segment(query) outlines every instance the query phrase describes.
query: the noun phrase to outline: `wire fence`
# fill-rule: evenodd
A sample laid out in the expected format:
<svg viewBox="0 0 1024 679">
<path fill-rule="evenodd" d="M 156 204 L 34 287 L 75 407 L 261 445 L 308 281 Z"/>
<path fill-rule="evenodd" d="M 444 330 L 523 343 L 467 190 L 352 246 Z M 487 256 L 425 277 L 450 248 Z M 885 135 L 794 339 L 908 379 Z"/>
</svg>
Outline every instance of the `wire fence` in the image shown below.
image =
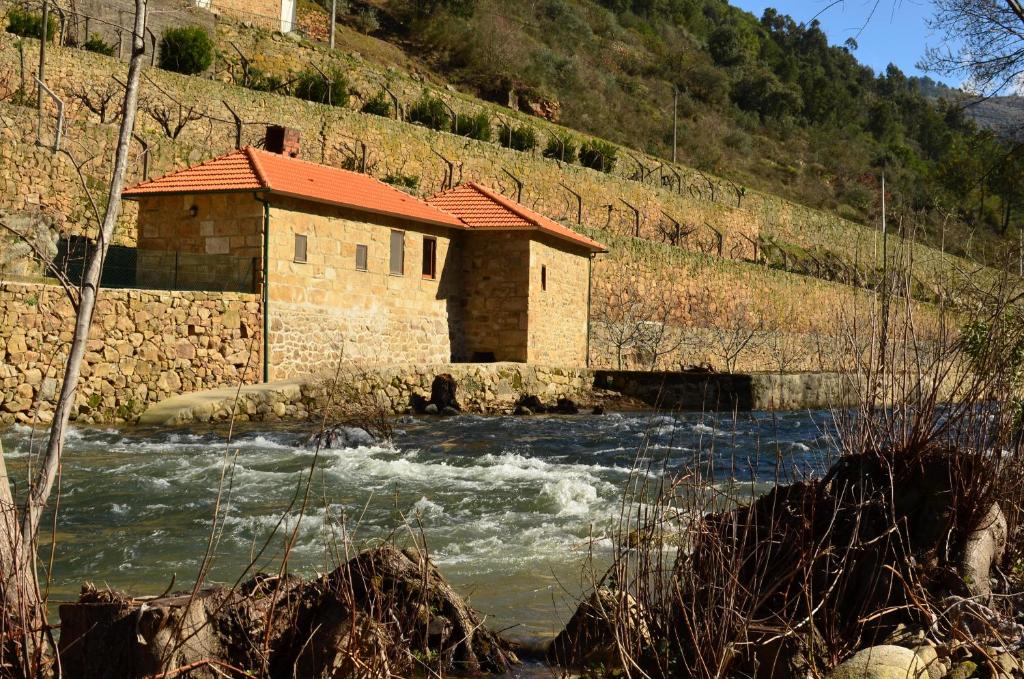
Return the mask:
<svg viewBox="0 0 1024 679">
<path fill-rule="evenodd" d="M 151 250 L 111 245 L 104 265 L 101 286 L 109 288 L 134 288 L 164 290 L 181 290 L 254 293 L 257 289 L 259 265 L 257 257 L 242 257 L 218 254 L 204 254 L 180 251 Z M 83 237 L 65 237 L 58 242 L 57 254 L 47 270 L 47 276 L 55 278 L 60 271 L 72 284 L 80 285 L 91 241 Z"/>
</svg>

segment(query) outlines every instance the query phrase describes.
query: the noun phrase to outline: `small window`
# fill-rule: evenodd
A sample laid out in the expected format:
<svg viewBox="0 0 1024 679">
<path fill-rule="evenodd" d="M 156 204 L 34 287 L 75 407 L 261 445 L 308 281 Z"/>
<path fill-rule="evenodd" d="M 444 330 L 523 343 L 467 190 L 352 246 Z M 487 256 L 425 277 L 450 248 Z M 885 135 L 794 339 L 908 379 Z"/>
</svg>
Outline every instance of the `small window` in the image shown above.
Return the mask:
<svg viewBox="0 0 1024 679">
<path fill-rule="evenodd" d="M 541 285 L 542 291 L 546 291 L 547 285 L 547 274 L 546 265 L 541 265 Z"/>
<path fill-rule="evenodd" d="M 393 275 L 404 275 L 404 231 L 391 231 L 390 242 L 390 273 Z"/>
<path fill-rule="evenodd" d="M 423 278 L 432 280 L 436 278 L 436 263 L 437 243 L 436 238 L 425 236 L 423 240 L 422 274 Z"/>
<path fill-rule="evenodd" d="M 356 246 L 355 265 L 357 270 L 362 271 L 367 271 L 368 267 L 368 247 L 364 244 L 357 244 Z"/>
<path fill-rule="evenodd" d="M 307 236 L 305 235 L 296 234 L 294 244 L 294 261 L 298 263 L 307 263 Z"/>
</svg>

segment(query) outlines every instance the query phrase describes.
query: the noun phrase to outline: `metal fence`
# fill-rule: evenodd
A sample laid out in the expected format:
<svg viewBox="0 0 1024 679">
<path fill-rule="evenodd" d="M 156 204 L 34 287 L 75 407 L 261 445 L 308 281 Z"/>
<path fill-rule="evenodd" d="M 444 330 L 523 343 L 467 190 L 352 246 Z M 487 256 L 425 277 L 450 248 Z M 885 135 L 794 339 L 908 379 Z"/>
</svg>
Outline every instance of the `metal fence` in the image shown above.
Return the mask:
<svg viewBox="0 0 1024 679">
<path fill-rule="evenodd" d="M 178 251 L 144 250 L 121 246 L 111 246 L 104 265 L 101 286 L 109 288 L 135 288 L 165 290 L 226 291 L 251 293 L 257 290 L 258 258 L 194 253 Z M 46 274 L 56 278 L 58 270 L 74 284 L 81 283 L 86 257 L 92 244 L 89 240 L 81 237 L 70 237 L 59 240 L 57 255 Z"/>
</svg>

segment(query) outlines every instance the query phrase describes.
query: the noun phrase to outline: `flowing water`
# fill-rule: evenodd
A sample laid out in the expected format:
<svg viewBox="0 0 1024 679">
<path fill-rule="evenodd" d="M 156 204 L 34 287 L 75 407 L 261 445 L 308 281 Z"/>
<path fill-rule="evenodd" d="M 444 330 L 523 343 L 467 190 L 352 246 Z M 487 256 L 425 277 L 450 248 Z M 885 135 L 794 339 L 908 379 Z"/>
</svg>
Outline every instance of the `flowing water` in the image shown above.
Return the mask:
<svg viewBox="0 0 1024 679">
<path fill-rule="evenodd" d="M 230 444 L 223 429 L 160 431 L 131 428 L 74 428 L 69 436 L 61 482 L 50 598 L 72 600 L 85 580 L 139 594 L 159 594 L 175 575 L 175 589 L 189 587 L 206 550 L 219 495 L 224 531 L 216 545 L 211 580 L 232 583 L 266 542 L 259 566 L 275 570 L 294 517 L 267 541 L 289 503 L 304 490 L 312 466 L 309 500 L 290 562 L 292 570 L 307 575 L 332 569 L 350 540 L 357 548 L 398 529 L 400 542 L 408 541 L 410 526 L 421 527 L 431 554 L 449 580 L 487 616 L 490 626 L 527 641 L 553 636 L 574 609 L 574 599 L 584 588 L 583 570 L 590 552 L 600 568 L 619 515 L 621 494 L 634 463 L 652 461 L 676 471 L 701 459 L 712 462 L 718 482 L 740 481 L 758 493 L 783 475 L 821 471 L 831 453 L 830 416 L 825 412 L 805 413 L 676 416 L 639 413 L 524 418 L 463 416 L 441 419 L 399 419 L 393 443 L 381 444 L 360 436 L 347 447 L 319 452 L 303 447 L 310 428 L 252 428 L 236 432 Z M 17 426 L 0 432 L 12 476 L 22 486 L 34 450 L 43 447 L 45 432 Z"/>
</svg>

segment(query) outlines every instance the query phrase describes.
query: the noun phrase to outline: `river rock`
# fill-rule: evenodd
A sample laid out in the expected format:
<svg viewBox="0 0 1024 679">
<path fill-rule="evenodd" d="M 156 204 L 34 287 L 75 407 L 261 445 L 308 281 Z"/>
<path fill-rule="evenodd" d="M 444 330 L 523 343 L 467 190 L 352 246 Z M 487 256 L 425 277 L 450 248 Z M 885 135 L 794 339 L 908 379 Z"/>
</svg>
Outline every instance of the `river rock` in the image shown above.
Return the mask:
<svg viewBox="0 0 1024 679">
<path fill-rule="evenodd" d="M 531 414 L 541 413 L 545 413 L 548 409 L 543 403 L 537 395 L 523 394 L 516 403 L 517 408 L 521 407 L 530 411 Z"/>
<path fill-rule="evenodd" d="M 559 398 L 556 404 L 555 411 L 562 414 L 579 414 L 579 409 L 576 403 L 572 400 L 568 398 Z"/>
<path fill-rule="evenodd" d="M 435 377 L 432 383 L 431 390 L 430 403 L 436 406 L 438 411 L 442 411 L 446 408 L 451 408 L 457 411 L 461 411 L 461 407 L 458 402 L 457 397 L 457 382 L 451 374 L 445 373 Z"/>
<path fill-rule="evenodd" d="M 883 645 L 863 649 L 838 666 L 828 675 L 830 679 L 929 679 L 929 673 L 925 664 L 915 652 L 909 649 L 897 646 Z"/>
</svg>

